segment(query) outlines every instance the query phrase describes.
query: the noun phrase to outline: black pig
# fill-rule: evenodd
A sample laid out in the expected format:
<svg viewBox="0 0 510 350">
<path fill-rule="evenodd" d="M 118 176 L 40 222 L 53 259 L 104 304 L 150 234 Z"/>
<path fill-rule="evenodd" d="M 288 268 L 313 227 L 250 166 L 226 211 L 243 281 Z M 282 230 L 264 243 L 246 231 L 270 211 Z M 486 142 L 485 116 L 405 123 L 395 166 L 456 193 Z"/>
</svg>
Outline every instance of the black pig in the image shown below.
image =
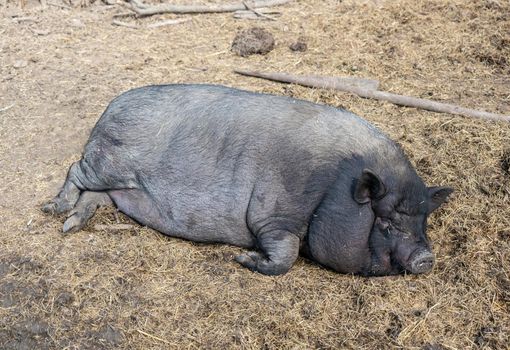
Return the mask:
<svg viewBox="0 0 510 350">
<path fill-rule="evenodd" d="M 426 217 L 445 201 L 453 189 L 446 187 L 426 187 L 398 146 L 369 123 L 347 111 L 291 98 L 250 92 L 212 85 L 164 85 L 143 87 L 126 92 L 112 101 L 93 129 L 81 159 L 70 167 L 65 183 L 58 196 L 43 206 L 44 212 L 59 213 L 70 212 L 62 230 L 68 232 L 81 229 L 93 215 L 98 206 L 113 202 L 120 210 L 140 223 L 168 235 L 200 242 L 221 242 L 258 250 L 237 256 L 236 260 L 249 269 L 272 275 L 282 274 L 289 270 L 300 252 L 321 264 L 340 272 L 367 275 L 385 275 L 406 272 L 423 273 L 431 270 L 434 260 L 426 233 Z"/>
</svg>

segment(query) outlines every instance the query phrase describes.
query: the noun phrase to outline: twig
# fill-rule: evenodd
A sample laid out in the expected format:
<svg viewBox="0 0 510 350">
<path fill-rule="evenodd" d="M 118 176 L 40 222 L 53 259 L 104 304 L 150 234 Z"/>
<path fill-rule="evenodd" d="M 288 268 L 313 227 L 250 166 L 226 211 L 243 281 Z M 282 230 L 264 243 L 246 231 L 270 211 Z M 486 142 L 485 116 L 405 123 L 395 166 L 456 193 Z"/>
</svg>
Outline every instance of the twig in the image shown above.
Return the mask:
<svg viewBox="0 0 510 350">
<path fill-rule="evenodd" d="M 64 9 L 71 10 L 72 8 L 66 5 L 53 3 L 51 2 L 47 2 L 47 5 L 57 7 Z"/>
<path fill-rule="evenodd" d="M 15 103 L 13 103 L 9 105 L 0 109 L 0 112 L 3 112 L 8 110 L 15 106 Z"/>
<path fill-rule="evenodd" d="M 280 82 L 292 83 L 305 86 L 312 87 L 341 90 L 346 87 L 351 88 L 360 88 L 372 90 L 377 90 L 379 83 L 377 80 L 354 77 L 327 77 L 312 75 L 295 76 L 284 73 L 267 73 L 254 71 L 235 69 L 234 72 L 243 75 L 262 78 Z"/>
<path fill-rule="evenodd" d="M 93 226 L 96 231 L 108 230 L 117 231 L 129 230 L 137 228 L 133 225 L 129 224 L 97 224 Z"/>
<path fill-rule="evenodd" d="M 395 94 L 364 86 L 357 86 L 339 81 L 338 78 L 315 76 L 305 76 L 291 75 L 283 73 L 266 73 L 250 71 L 234 70 L 237 73 L 244 75 L 262 78 L 275 81 L 296 84 L 310 87 L 335 89 L 341 91 L 352 93 L 364 98 L 368 98 L 386 101 L 398 105 L 422 109 L 440 113 L 446 113 L 489 120 L 510 122 L 510 115 L 503 115 L 461 107 L 457 105 L 438 102 L 425 99 Z"/>
<path fill-rule="evenodd" d="M 249 10 L 238 10 L 234 12 L 233 17 L 237 19 L 241 19 L 258 20 L 262 18 L 255 13 Z M 280 12 L 267 9 L 261 9 L 257 10 L 257 11 L 265 16 L 270 17 L 275 20 L 276 20 L 275 16 L 280 16 L 281 14 Z M 274 16 L 268 16 L 270 15 L 270 14 Z"/>
<path fill-rule="evenodd" d="M 131 12 L 124 12 L 120 13 L 114 14 L 112 16 L 113 18 L 128 17 L 134 16 L 136 15 Z"/>
<path fill-rule="evenodd" d="M 36 18 L 32 17 L 17 17 L 12 19 L 14 20 L 14 21 L 19 23 L 24 22 L 38 22 L 38 20 Z"/>
<path fill-rule="evenodd" d="M 182 18 L 178 19 L 173 19 L 162 21 L 147 25 L 146 28 L 152 29 L 168 25 L 174 25 L 191 21 L 191 18 Z M 114 25 L 121 26 L 133 29 L 140 29 L 145 27 L 125 22 L 120 21 L 116 19 L 115 20 L 115 15 L 113 20 L 112 19 L 112 24 Z"/>
<path fill-rule="evenodd" d="M 134 6 L 138 7 L 138 8 L 142 9 L 150 7 L 150 5 L 145 4 L 138 0 L 130 0 L 131 5 Z"/>
<path fill-rule="evenodd" d="M 414 326 L 409 326 L 402 330 L 399 336 L 398 335 L 398 340 L 401 342 L 410 336 L 415 329 L 426 321 L 429 315 L 434 308 L 440 305 L 439 303 L 436 303 L 428 309 L 428 310 L 424 317 L 413 325 Z"/>
<path fill-rule="evenodd" d="M 191 21 L 191 18 L 180 18 L 178 19 L 174 19 L 166 20 L 147 25 L 147 28 L 158 28 L 164 26 L 170 25 L 174 25 Z"/>
<path fill-rule="evenodd" d="M 226 4 L 206 5 L 183 5 L 163 4 L 152 6 L 148 6 L 139 2 L 138 0 L 130 0 L 133 9 L 139 16 L 147 16 L 164 13 L 208 13 L 231 12 L 247 9 L 243 2 Z M 251 2 L 251 7 L 255 8 L 276 6 L 290 2 L 291 0 L 260 0 Z"/>
<path fill-rule="evenodd" d="M 163 339 L 150 334 L 145 332 L 138 329 L 137 328 L 137 332 L 139 332 L 141 334 L 151 338 L 162 342 L 166 344 L 171 344 L 168 341 Z"/>
<path fill-rule="evenodd" d="M 40 36 L 44 36 L 49 34 L 51 32 L 48 30 L 34 29 L 30 27 L 29 26 L 29 30 L 33 33 Z"/>
<path fill-rule="evenodd" d="M 246 8 L 247 9 L 255 14 L 259 17 L 265 18 L 269 20 L 276 20 L 276 19 L 270 16 L 266 15 L 261 12 L 257 11 L 248 1 L 244 1 L 242 2 Z"/>
<path fill-rule="evenodd" d="M 114 19 L 113 18 L 112 23 L 113 25 L 127 27 L 133 29 L 139 29 L 140 27 L 136 25 L 124 22 Z"/>
</svg>

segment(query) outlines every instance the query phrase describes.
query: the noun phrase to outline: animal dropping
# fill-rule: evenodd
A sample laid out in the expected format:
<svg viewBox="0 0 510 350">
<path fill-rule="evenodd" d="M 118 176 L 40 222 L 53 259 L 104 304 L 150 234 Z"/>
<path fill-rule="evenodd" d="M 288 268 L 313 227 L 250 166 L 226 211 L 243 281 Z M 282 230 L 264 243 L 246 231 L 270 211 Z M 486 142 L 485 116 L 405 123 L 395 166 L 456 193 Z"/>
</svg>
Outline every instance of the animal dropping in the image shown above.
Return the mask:
<svg viewBox="0 0 510 350">
<path fill-rule="evenodd" d="M 286 97 L 249 92 L 216 85 L 160 85 L 129 90 L 112 101 L 93 129 L 81 159 L 72 165 L 60 193 L 42 207 L 47 213 L 69 213 L 62 230 L 69 233 L 83 228 L 99 206 L 112 204 L 138 222 L 170 236 L 201 242 L 219 242 L 253 249 L 235 259 L 246 268 L 270 275 L 284 274 L 289 270 L 300 253 L 335 271 L 369 276 L 429 272 L 433 266 L 434 258 L 426 232 L 427 217 L 446 200 L 453 190 L 448 187 L 426 187 L 398 146 L 368 122 L 345 110 Z"/>
</svg>

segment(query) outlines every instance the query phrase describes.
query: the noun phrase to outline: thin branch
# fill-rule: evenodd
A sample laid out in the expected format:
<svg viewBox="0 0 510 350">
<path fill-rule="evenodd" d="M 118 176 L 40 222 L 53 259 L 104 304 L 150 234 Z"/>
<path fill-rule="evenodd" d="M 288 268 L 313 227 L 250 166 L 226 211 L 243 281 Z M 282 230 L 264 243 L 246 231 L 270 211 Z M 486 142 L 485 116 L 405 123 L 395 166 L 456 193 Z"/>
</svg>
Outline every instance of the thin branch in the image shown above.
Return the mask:
<svg viewBox="0 0 510 350">
<path fill-rule="evenodd" d="M 0 107 L 0 112 L 3 112 L 8 110 L 15 106 L 15 103 L 13 103 L 5 107 L 1 108 Z"/>
<path fill-rule="evenodd" d="M 61 4 L 59 4 L 51 2 L 47 2 L 47 5 L 55 7 L 58 7 L 64 9 L 70 10 L 73 9 L 69 6 Z"/>
<path fill-rule="evenodd" d="M 15 21 L 19 23 L 24 22 L 38 22 L 40 21 L 33 17 L 16 17 L 12 20 Z"/>
<path fill-rule="evenodd" d="M 248 10 L 255 14 L 256 16 L 270 20 L 276 20 L 276 19 L 270 16 L 266 15 L 259 11 L 255 9 L 249 1 L 244 1 L 242 2 L 246 9 Z"/>
<path fill-rule="evenodd" d="M 208 13 L 231 12 L 247 9 L 243 2 L 226 4 L 196 5 L 183 5 L 163 4 L 152 6 L 148 6 L 136 0 L 130 0 L 133 9 L 139 16 L 147 16 L 165 13 Z M 260 0 L 258 1 L 254 1 L 249 5 L 254 8 L 278 6 L 289 2 L 293 0 Z"/>
<path fill-rule="evenodd" d="M 145 4 L 142 2 L 138 0 L 130 0 L 130 2 L 132 6 L 136 6 L 137 8 L 144 9 L 150 7 L 150 5 Z"/>
<path fill-rule="evenodd" d="M 191 21 L 191 18 L 180 18 L 178 19 L 171 19 L 162 21 L 147 25 L 147 28 L 158 28 L 164 26 L 170 25 L 174 25 Z"/>
<path fill-rule="evenodd" d="M 134 16 L 136 15 L 131 12 L 123 12 L 121 13 L 113 14 L 113 18 L 130 17 Z"/>
<path fill-rule="evenodd" d="M 136 25 L 124 22 L 114 19 L 112 20 L 112 24 L 117 26 L 121 26 L 133 29 L 139 29 L 140 27 Z"/>
<path fill-rule="evenodd" d="M 296 84 L 311 87 L 331 89 L 342 90 L 346 87 L 353 88 L 361 88 L 371 90 L 377 90 L 379 83 L 377 80 L 354 77 L 328 77 L 313 75 L 305 75 L 301 76 L 291 75 L 284 73 L 267 73 L 254 71 L 235 69 L 234 72 L 242 75 L 262 78 L 279 82 L 293 83 Z"/>
<path fill-rule="evenodd" d="M 234 12 L 233 17 L 237 19 L 261 20 L 260 16 L 253 12 L 249 10 L 238 10 Z M 258 8 L 257 12 L 262 14 L 263 15 L 271 18 L 276 20 L 276 16 L 277 17 L 281 16 L 281 12 L 280 12 L 266 8 Z"/>
<path fill-rule="evenodd" d="M 166 344 L 170 344 L 171 343 L 164 339 L 163 339 L 148 333 L 141 330 L 137 329 L 137 333 L 138 332 L 143 335 L 158 341 L 162 342 Z"/>
<path fill-rule="evenodd" d="M 446 113 L 489 120 L 510 122 L 510 116 L 465 108 L 457 105 L 438 102 L 425 99 L 395 94 L 361 86 L 355 86 L 351 84 L 342 82 L 338 78 L 315 76 L 304 76 L 292 75 L 281 73 L 266 73 L 250 71 L 234 70 L 237 73 L 244 75 L 262 78 L 280 82 L 291 83 L 310 87 L 335 89 L 341 91 L 352 93 L 364 98 L 368 98 L 386 101 L 398 105 L 423 109 L 440 113 Z"/>
<path fill-rule="evenodd" d="M 148 26 L 141 26 L 117 20 L 114 15 L 114 19 L 112 20 L 112 24 L 114 25 L 121 26 L 133 29 L 149 28 L 150 29 L 158 28 L 164 26 L 170 25 L 174 25 L 191 21 L 191 18 L 183 18 L 166 20 L 147 25 Z"/>
<path fill-rule="evenodd" d="M 117 231 L 129 230 L 137 228 L 133 225 L 129 224 L 97 224 L 93 226 L 96 231 L 108 230 Z"/>
</svg>

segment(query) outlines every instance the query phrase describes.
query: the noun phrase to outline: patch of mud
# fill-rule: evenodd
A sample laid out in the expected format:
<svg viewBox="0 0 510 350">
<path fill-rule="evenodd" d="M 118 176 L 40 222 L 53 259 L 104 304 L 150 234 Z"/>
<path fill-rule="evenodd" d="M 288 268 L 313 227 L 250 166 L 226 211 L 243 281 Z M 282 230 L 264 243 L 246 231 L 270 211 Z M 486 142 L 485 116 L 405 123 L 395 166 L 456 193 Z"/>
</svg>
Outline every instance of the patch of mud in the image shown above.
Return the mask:
<svg viewBox="0 0 510 350">
<path fill-rule="evenodd" d="M 289 45 L 290 50 L 294 51 L 303 52 L 307 50 L 308 48 L 306 41 L 304 37 L 299 37 L 296 41 Z"/>
<path fill-rule="evenodd" d="M 273 36 L 270 32 L 263 28 L 258 27 L 254 27 L 242 31 L 237 34 L 232 43 L 231 48 L 233 52 L 240 56 L 245 57 L 255 54 L 259 54 L 264 55 L 273 50 L 275 45 L 275 41 Z"/>
</svg>

